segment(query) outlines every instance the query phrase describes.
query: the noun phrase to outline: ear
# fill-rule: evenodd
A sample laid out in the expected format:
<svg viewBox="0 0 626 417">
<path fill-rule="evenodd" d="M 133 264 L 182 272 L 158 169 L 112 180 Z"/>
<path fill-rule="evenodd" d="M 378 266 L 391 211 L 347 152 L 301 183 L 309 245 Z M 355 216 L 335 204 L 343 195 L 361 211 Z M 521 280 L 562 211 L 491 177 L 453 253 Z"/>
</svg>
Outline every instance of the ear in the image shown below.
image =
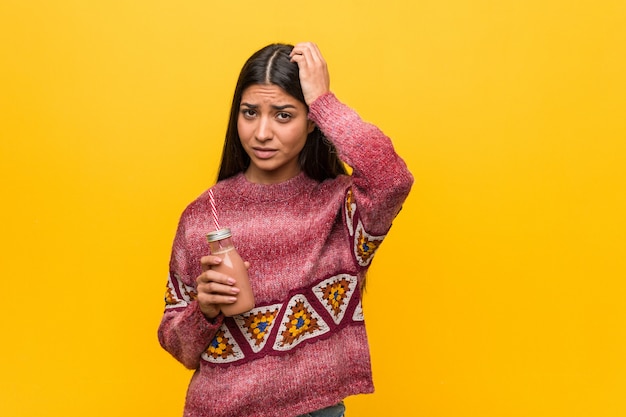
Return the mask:
<svg viewBox="0 0 626 417">
<path fill-rule="evenodd" d="M 307 132 L 308 134 L 312 133 L 316 126 L 314 122 L 310 120 L 308 120 Z"/>
</svg>

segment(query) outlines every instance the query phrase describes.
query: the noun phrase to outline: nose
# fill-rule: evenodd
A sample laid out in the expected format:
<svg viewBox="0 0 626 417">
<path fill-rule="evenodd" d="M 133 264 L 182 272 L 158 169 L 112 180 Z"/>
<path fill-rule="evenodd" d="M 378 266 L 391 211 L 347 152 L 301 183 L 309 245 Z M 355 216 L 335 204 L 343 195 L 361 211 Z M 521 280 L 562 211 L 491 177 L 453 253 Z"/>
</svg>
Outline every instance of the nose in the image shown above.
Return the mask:
<svg viewBox="0 0 626 417">
<path fill-rule="evenodd" d="M 271 139 L 273 134 L 271 127 L 271 122 L 268 117 L 261 117 L 258 122 L 255 132 L 255 138 L 259 141 L 266 141 Z"/>
</svg>

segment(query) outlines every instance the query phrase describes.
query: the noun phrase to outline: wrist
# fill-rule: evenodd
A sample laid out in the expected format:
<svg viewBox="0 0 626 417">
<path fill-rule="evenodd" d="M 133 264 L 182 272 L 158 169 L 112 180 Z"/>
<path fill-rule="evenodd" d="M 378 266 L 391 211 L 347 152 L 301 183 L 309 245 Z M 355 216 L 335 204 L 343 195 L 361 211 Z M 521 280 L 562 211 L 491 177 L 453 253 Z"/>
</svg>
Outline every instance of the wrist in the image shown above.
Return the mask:
<svg viewBox="0 0 626 417">
<path fill-rule="evenodd" d="M 207 321 L 212 322 L 220 315 L 221 311 L 218 306 L 214 306 L 206 307 L 200 306 L 200 310 Z"/>
<path fill-rule="evenodd" d="M 325 95 L 329 93 L 329 90 L 321 90 L 316 92 L 309 94 L 305 96 L 305 102 L 306 102 L 308 106 L 312 105 L 316 100 Z"/>
</svg>

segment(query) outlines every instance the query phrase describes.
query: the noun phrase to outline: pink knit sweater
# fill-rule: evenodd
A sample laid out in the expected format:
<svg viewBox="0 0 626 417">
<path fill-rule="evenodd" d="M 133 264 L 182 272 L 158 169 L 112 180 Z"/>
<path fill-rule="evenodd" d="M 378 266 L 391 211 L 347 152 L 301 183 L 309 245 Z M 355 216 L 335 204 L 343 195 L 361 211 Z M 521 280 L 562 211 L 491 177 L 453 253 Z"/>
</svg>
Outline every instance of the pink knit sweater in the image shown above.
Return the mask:
<svg viewBox="0 0 626 417">
<path fill-rule="evenodd" d="M 250 261 L 249 273 L 257 305 L 251 312 L 228 319 L 220 315 L 211 322 L 203 316 L 195 299 L 195 279 L 201 272 L 200 257 L 210 252 L 205 235 L 213 229 L 207 191 L 190 204 L 182 215 L 173 246 L 166 297 L 166 309 L 158 332 L 161 345 L 186 367 L 196 370 L 189 385 L 184 413 L 188 417 L 280 417 L 295 416 L 333 405 L 350 395 L 373 392 L 369 351 L 362 311 L 360 286 L 374 254 L 409 192 L 413 179 L 402 159 L 395 153 L 390 140 L 376 127 L 361 120 L 355 112 L 328 93 L 311 104 L 309 117 L 337 147 L 341 159 L 353 168 L 352 174 L 320 183 L 302 174 L 282 183 L 269 185 L 249 183 L 241 173 L 213 186 L 221 225 L 231 228 L 235 244 L 243 259 Z"/>
</svg>

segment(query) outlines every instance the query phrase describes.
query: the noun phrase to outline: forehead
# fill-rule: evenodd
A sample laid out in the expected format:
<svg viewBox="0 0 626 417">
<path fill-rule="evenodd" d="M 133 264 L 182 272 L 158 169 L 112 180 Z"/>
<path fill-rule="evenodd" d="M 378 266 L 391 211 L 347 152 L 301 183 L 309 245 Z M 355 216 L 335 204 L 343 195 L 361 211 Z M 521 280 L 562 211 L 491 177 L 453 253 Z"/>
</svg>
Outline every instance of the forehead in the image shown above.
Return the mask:
<svg viewBox="0 0 626 417">
<path fill-rule="evenodd" d="M 299 103 L 299 101 L 277 85 L 271 84 L 253 84 L 245 89 L 242 93 L 241 101 L 252 104 L 273 103 L 281 102 L 282 103 Z"/>
</svg>

